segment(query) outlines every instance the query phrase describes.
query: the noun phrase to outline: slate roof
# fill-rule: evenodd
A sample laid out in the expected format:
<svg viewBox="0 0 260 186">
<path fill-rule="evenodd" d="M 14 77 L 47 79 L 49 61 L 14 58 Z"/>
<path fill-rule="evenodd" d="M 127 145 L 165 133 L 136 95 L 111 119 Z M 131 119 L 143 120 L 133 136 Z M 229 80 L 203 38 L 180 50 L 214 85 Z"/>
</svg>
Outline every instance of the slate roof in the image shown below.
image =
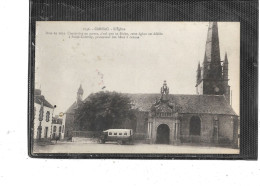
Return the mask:
<svg viewBox="0 0 260 186">
<path fill-rule="evenodd" d="M 45 107 L 54 108 L 45 98 L 43 95 L 35 95 L 34 100 L 34 102 L 41 105 L 42 101 L 43 103 L 43 104 Z"/>
<path fill-rule="evenodd" d="M 180 109 L 179 112 L 182 113 L 201 113 L 216 114 L 233 115 L 237 115 L 232 108 L 225 98 L 224 96 L 214 95 L 195 95 L 169 94 L 169 99 Z M 161 95 L 159 94 L 125 94 L 129 96 L 132 101 L 133 107 L 134 108 L 143 111 L 149 112 L 151 108 L 152 104 L 154 104 L 156 100 L 156 97 L 159 101 Z"/>
<path fill-rule="evenodd" d="M 180 113 L 187 113 L 214 114 L 233 115 L 237 115 L 232 108 L 223 95 L 191 95 L 173 94 L 169 94 L 169 99 L 174 103 L 176 107 L 178 107 Z M 159 100 L 161 96 L 161 94 L 131 94 L 127 93 L 124 95 L 127 95 L 132 101 L 133 107 L 134 109 L 138 109 L 140 111 L 149 112 L 151 108 L 151 106 L 155 103 L 156 99 Z M 74 102 L 68 109 L 65 113 L 74 113 L 77 106 L 77 102 Z M 85 103 L 88 98 L 88 97 L 84 100 Z"/>
</svg>

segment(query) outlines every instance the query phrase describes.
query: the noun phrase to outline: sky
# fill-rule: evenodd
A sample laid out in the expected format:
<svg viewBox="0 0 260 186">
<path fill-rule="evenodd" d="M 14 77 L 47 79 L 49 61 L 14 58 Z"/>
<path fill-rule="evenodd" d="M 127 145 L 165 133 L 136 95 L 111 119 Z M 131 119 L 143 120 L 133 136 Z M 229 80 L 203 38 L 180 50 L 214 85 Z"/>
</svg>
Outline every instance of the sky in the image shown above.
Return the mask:
<svg viewBox="0 0 260 186">
<path fill-rule="evenodd" d="M 164 80 L 166 80 L 171 94 L 196 94 L 196 72 L 199 61 L 202 64 L 204 57 L 208 26 L 209 22 L 45 22 L 36 22 L 35 87 L 41 89 L 44 96 L 52 105 L 56 105 L 55 113 L 64 112 L 76 101 L 77 91 L 81 83 L 84 91 L 83 99 L 90 94 L 103 90 L 120 92 L 125 93 L 159 93 Z M 225 52 L 227 52 L 229 64 L 229 83 L 232 93 L 232 106 L 236 113 L 239 114 L 240 56 L 240 26 L 239 22 L 218 22 L 220 49 L 221 60 L 224 60 Z M 73 38 L 71 34 L 77 35 L 81 33 L 100 33 L 128 33 L 130 38 L 130 33 L 151 33 L 151 35 L 139 36 L 139 39 L 106 38 L 91 39 L 87 37 L 83 38 Z M 117 31 L 119 30 L 111 31 L 111 29 L 120 27 L 125 30 Z M 108 30 L 90 30 L 101 27 Z"/>
</svg>

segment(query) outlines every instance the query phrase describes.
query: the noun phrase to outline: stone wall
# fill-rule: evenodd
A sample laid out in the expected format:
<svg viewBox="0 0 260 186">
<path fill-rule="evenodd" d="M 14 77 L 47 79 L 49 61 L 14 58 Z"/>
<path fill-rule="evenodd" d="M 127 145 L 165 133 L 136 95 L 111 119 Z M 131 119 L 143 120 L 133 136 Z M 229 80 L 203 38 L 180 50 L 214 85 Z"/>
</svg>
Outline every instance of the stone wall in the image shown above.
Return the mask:
<svg viewBox="0 0 260 186">
<path fill-rule="evenodd" d="M 135 132 L 137 133 L 141 133 L 146 134 L 147 132 L 148 115 L 148 112 L 136 112 L 136 123 L 137 121 Z"/>
<path fill-rule="evenodd" d="M 233 132 L 237 130 L 235 127 L 234 122 L 234 118 L 237 118 L 237 116 L 222 115 L 202 114 L 183 114 L 183 117 L 182 117 L 180 129 L 181 129 L 180 134 L 181 132 L 181 142 L 185 143 L 193 141 L 191 140 L 192 136 L 190 136 L 190 121 L 192 116 L 197 116 L 200 118 L 201 122 L 201 131 L 200 136 L 197 142 L 202 143 L 213 143 L 213 125 L 214 117 L 218 117 L 218 135 L 219 143 L 225 143 L 229 144 L 233 142 L 234 140 L 237 141 L 237 140 L 233 138 L 237 138 L 237 135 L 233 134 L 235 133 Z"/>
<path fill-rule="evenodd" d="M 233 141 L 233 134 L 234 126 L 233 117 L 231 116 L 227 116 L 221 115 L 223 116 L 219 116 L 219 142 L 222 143 L 229 143 Z"/>
<path fill-rule="evenodd" d="M 72 137 L 72 133 L 74 125 L 74 114 L 68 113 L 66 113 L 65 116 L 65 129 L 64 136 L 65 138 L 69 138 Z"/>
</svg>

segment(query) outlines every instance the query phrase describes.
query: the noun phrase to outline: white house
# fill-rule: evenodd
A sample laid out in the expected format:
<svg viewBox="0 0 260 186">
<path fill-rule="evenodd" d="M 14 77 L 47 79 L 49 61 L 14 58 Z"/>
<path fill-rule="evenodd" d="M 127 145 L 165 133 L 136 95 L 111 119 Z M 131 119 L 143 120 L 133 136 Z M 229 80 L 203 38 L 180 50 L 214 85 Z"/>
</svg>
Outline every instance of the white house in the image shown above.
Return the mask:
<svg viewBox="0 0 260 186">
<path fill-rule="evenodd" d="M 52 139 L 57 139 L 55 138 L 64 139 L 65 125 L 65 121 L 63 121 L 62 115 L 55 115 L 52 119 Z"/>
<path fill-rule="evenodd" d="M 62 139 L 64 138 L 64 134 L 65 122 L 63 124 L 63 120 L 62 118 L 57 116 L 53 117 L 53 115 L 55 107 L 48 102 L 42 94 L 41 96 L 41 90 L 37 89 L 35 89 L 34 102 L 34 139 Z"/>
</svg>

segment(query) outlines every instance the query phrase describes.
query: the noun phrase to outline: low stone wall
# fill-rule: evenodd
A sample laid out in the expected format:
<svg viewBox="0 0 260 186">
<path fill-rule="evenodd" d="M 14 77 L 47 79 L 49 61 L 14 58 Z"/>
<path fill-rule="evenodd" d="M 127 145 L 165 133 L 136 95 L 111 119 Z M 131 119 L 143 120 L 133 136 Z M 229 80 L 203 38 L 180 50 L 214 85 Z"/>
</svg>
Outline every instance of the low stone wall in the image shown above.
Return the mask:
<svg viewBox="0 0 260 186">
<path fill-rule="evenodd" d="M 96 131 L 73 131 L 72 133 L 72 137 L 76 137 L 87 138 L 98 138 L 102 132 Z"/>
<path fill-rule="evenodd" d="M 91 138 L 77 137 L 72 137 L 72 142 L 79 143 L 98 143 L 98 139 L 96 138 Z"/>
<path fill-rule="evenodd" d="M 144 140 L 148 137 L 147 136 L 145 133 L 134 133 L 134 140 Z"/>
</svg>

